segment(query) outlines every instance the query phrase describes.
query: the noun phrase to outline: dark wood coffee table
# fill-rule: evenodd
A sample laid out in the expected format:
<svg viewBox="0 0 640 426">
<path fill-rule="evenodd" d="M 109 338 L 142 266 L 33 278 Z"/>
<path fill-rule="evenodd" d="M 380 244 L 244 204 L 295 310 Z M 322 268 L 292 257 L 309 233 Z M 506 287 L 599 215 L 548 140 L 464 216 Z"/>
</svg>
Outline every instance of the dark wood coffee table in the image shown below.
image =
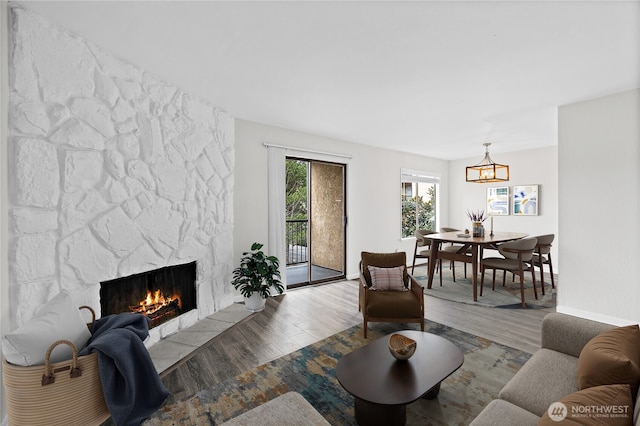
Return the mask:
<svg viewBox="0 0 640 426">
<path fill-rule="evenodd" d="M 342 387 L 354 396 L 355 418 L 359 425 L 404 425 L 406 421 L 406 405 L 423 397 L 431 399 L 437 397 L 441 382 L 459 368 L 463 364 L 464 356 L 460 349 L 448 340 L 433 334 L 410 330 L 397 332 L 417 341 L 417 348 L 413 356 L 408 361 L 398 361 L 390 353 L 388 347 L 389 335 L 353 351 L 340 359 L 336 368 L 336 376 Z"/>
</svg>

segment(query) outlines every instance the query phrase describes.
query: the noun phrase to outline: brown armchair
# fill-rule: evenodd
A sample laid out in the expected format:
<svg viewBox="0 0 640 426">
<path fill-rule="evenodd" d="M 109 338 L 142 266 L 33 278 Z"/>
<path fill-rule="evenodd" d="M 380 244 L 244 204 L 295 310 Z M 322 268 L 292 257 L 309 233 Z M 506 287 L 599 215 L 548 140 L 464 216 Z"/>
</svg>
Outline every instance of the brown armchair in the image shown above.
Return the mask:
<svg viewBox="0 0 640 426">
<path fill-rule="evenodd" d="M 406 270 L 406 252 L 388 253 L 378 253 L 362 252 L 360 265 L 359 310 L 363 313 L 364 327 L 364 337 L 367 338 L 367 328 L 368 322 L 386 322 L 419 323 L 424 332 L 424 301 L 423 288 Z M 403 265 L 402 279 L 407 291 L 387 290 L 371 290 L 372 280 L 369 266 L 381 268 L 393 268 Z"/>
</svg>

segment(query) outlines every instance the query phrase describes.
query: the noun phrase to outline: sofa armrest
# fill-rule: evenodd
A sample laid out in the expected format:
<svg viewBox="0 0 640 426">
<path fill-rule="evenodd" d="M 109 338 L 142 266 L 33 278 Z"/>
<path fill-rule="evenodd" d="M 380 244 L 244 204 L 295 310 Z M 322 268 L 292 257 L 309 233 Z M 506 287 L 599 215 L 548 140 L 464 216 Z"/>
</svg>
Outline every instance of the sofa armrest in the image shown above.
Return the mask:
<svg viewBox="0 0 640 426">
<path fill-rule="evenodd" d="M 586 343 L 601 332 L 614 328 L 615 326 L 586 319 L 559 313 L 549 313 L 544 318 L 542 324 L 541 347 L 578 357 Z"/>
</svg>

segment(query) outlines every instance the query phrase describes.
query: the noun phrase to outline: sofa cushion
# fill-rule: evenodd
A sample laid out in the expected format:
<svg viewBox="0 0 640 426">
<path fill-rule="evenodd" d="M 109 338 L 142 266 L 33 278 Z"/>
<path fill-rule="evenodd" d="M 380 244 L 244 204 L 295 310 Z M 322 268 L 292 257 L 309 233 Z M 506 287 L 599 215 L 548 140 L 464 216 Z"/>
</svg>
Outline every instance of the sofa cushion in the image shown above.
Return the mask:
<svg viewBox="0 0 640 426">
<path fill-rule="evenodd" d="M 381 268 L 369 265 L 368 267 L 371 277 L 371 290 L 394 291 L 407 291 L 403 277 L 405 266 L 401 266 L 389 268 Z"/>
<path fill-rule="evenodd" d="M 601 333 L 587 343 L 580 354 L 577 371 L 579 388 L 583 389 L 595 386 L 613 384 L 630 384 L 632 394 L 635 398 L 640 382 L 640 328 L 636 325 L 623 327 L 618 327 Z"/>
<path fill-rule="evenodd" d="M 537 425 L 540 417 L 517 406 L 506 401 L 497 399 L 490 402 L 483 410 L 470 424 L 470 426 L 512 426 L 516 425 L 521 426 L 532 426 Z"/>
<path fill-rule="evenodd" d="M 243 426 L 264 425 L 268 424 L 273 425 L 292 425 L 296 424 L 314 426 L 328 426 L 330 425 L 314 407 L 300 394 L 296 392 L 290 391 L 250 410 L 222 424 L 224 426 Z"/>
<path fill-rule="evenodd" d="M 552 413 L 546 412 L 537 425 L 542 426 L 555 426 L 561 421 L 563 425 L 574 425 L 593 426 L 606 424 L 608 426 L 632 426 L 633 408 L 630 386 L 626 384 L 618 384 L 592 387 L 568 395 L 557 402 L 565 405 L 556 405 L 551 410 L 558 409 Z"/>
<path fill-rule="evenodd" d="M 499 394 L 500 398 L 512 403 L 538 416 L 542 416 L 547 410 L 550 405 L 565 396 L 579 390 L 576 375 L 578 358 L 548 349 L 541 348 L 536 352 L 504 387 Z"/>
</svg>

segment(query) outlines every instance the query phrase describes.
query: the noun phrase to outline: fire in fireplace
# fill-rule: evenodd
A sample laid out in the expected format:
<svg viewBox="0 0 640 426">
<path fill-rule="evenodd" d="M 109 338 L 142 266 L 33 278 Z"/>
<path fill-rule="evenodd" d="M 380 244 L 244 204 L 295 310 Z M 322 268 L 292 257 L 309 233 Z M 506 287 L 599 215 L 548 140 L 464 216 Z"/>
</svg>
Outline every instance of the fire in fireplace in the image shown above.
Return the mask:
<svg viewBox="0 0 640 426">
<path fill-rule="evenodd" d="M 101 282 L 100 293 L 100 299 L 102 316 L 127 312 L 140 313 L 150 318 L 150 329 L 191 310 L 196 308 L 196 261 L 186 264 L 166 267 L 129 276 Z"/>
</svg>

